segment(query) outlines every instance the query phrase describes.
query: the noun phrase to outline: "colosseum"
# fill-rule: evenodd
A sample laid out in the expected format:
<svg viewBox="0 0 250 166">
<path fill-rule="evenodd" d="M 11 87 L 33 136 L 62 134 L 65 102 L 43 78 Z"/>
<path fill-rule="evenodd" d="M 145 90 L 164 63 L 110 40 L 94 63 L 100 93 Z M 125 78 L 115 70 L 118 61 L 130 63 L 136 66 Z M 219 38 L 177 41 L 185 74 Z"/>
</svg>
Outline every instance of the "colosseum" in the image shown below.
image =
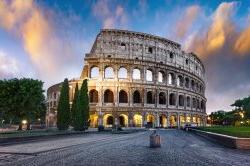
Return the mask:
<svg viewBox="0 0 250 166">
<path fill-rule="evenodd" d="M 70 87 L 70 104 L 72 104 L 76 83 L 80 86 L 83 79 L 88 79 L 88 85 L 90 105 L 90 127 L 96 127 L 103 124 L 106 128 L 115 125 L 126 127 L 179 127 L 187 123 L 195 123 L 198 125 L 206 125 L 206 119 L 205 77 L 205 69 L 200 59 L 193 53 L 187 53 L 182 50 L 180 44 L 161 37 L 143 33 L 124 30 L 107 29 L 103 29 L 97 36 L 90 52 L 85 55 L 83 69 L 79 79 L 73 79 L 69 81 Z M 60 93 L 60 87 L 61 83 L 48 87 L 47 96 L 47 101 L 46 126 L 51 127 L 56 125 L 57 105 Z"/>
</svg>

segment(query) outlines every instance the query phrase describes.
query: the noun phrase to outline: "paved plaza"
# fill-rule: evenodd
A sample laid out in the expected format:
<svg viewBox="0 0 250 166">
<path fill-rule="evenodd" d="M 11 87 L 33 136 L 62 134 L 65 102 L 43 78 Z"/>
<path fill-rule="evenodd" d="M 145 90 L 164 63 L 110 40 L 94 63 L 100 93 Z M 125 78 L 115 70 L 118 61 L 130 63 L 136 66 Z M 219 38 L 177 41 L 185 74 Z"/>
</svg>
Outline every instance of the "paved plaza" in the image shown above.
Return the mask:
<svg viewBox="0 0 250 166">
<path fill-rule="evenodd" d="M 250 151 L 246 151 L 226 148 L 217 144 L 212 143 L 202 138 L 191 133 L 179 130 L 158 130 L 162 138 L 162 147 L 154 149 L 149 148 L 149 136 L 152 131 L 140 132 L 129 134 L 115 134 L 105 133 L 77 135 L 58 138 L 51 138 L 47 140 L 34 141 L 29 143 L 10 145 L 4 145 L 0 146 L 0 165 L 81 165 L 100 165 L 104 166 L 119 165 L 119 166 L 126 165 L 159 165 L 210 165 L 237 165 L 241 166 L 246 165 L 250 165 Z"/>
</svg>

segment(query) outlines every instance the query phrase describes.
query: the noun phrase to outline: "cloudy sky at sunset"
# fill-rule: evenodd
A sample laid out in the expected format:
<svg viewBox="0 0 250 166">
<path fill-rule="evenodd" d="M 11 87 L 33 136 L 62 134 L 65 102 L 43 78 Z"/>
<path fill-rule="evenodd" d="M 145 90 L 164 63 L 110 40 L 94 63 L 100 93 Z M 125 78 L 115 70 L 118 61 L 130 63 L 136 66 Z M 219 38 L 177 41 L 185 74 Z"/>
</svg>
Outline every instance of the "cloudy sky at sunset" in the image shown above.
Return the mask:
<svg viewBox="0 0 250 166">
<path fill-rule="evenodd" d="M 79 77 L 83 66 L 84 55 L 89 52 L 95 38 L 101 28 L 114 28 L 125 29 L 158 35 L 180 43 L 184 50 L 195 52 L 202 60 L 206 66 L 207 84 L 206 94 L 207 100 L 207 113 L 221 109 L 228 110 L 233 109 L 229 106 L 236 99 L 250 95 L 250 1 L 246 0 L 242 1 L 219 1 L 211 0 L 207 1 L 185 0 L 181 1 L 171 0 L 146 1 L 142 0 L 121 1 L 105 0 L 100 1 L 84 0 L 65 1 L 61 0 L 53 1 L 44 1 L 18 0 L 8 1 L 0 0 L 0 79 L 18 77 L 29 77 L 41 79 L 45 82 L 45 88 L 64 79 L 66 77 L 70 78 Z"/>
</svg>

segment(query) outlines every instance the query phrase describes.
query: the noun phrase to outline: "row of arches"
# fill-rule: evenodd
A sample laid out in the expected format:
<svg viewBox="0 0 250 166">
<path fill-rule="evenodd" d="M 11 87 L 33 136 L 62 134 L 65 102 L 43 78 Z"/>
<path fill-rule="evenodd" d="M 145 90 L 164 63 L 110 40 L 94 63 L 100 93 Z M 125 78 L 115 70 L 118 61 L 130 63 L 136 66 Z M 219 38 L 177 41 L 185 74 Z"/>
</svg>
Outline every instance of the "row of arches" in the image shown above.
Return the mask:
<svg viewBox="0 0 250 166">
<path fill-rule="evenodd" d="M 152 114 L 147 114 L 144 118 L 141 114 L 137 113 L 131 117 L 131 119 L 125 114 L 120 114 L 115 120 L 115 117 L 111 114 L 105 114 L 102 118 L 102 122 L 105 127 L 111 127 L 116 124 L 116 125 L 120 125 L 122 127 L 128 127 L 130 122 L 131 123 L 132 121 L 132 124 L 130 124 L 131 127 L 142 127 L 144 126 L 153 127 L 157 126 L 156 125 L 157 120 L 159 124 L 159 127 L 167 127 L 168 125 L 173 126 L 177 126 L 178 120 L 178 116 L 175 114 L 170 115 L 169 118 L 164 114 L 162 114 L 158 117 L 157 117 Z M 179 118 L 180 125 L 183 123 L 192 122 L 200 124 L 201 122 L 201 118 L 198 116 L 188 116 L 184 117 L 184 115 L 180 115 Z M 90 119 L 91 127 L 97 127 L 98 123 L 97 118 L 98 120 L 98 116 L 95 114 L 91 115 L 90 114 Z"/>
<path fill-rule="evenodd" d="M 168 104 L 171 106 L 175 106 L 177 105 L 183 107 L 185 106 L 188 107 L 196 108 L 204 110 L 205 108 L 205 102 L 204 100 L 200 100 L 194 97 L 191 98 L 190 96 L 185 96 L 182 94 L 177 95 L 176 93 L 170 93 L 168 99 Z M 104 91 L 104 103 L 113 103 L 114 101 L 114 93 L 109 89 L 108 89 Z M 149 104 L 155 104 L 156 102 L 156 98 L 155 94 L 151 91 L 146 92 L 146 103 Z M 98 91 L 94 89 L 91 89 L 89 93 L 90 103 L 98 103 Z M 119 93 L 119 98 L 118 102 L 121 103 L 128 103 L 128 93 L 124 90 L 120 90 Z M 141 94 L 138 90 L 135 90 L 132 95 L 132 102 L 136 104 L 138 103 L 142 103 L 142 99 Z M 162 105 L 166 105 L 167 103 L 167 97 L 165 92 L 160 92 L 157 97 L 158 97 L 158 104 Z"/>
<path fill-rule="evenodd" d="M 197 81 L 186 76 L 185 76 L 171 72 L 167 74 L 164 71 L 160 70 L 159 72 L 158 70 L 157 81 L 160 83 L 166 83 L 170 85 L 175 85 L 179 87 L 184 87 L 191 90 L 196 91 L 203 93 L 204 92 L 204 88 L 202 84 Z M 111 79 L 115 78 L 115 73 L 113 68 L 109 66 L 106 66 L 104 70 L 104 78 Z M 118 71 L 118 78 L 120 79 L 124 79 L 128 78 L 128 70 L 124 67 L 120 67 Z M 137 68 L 134 68 L 132 71 L 132 79 L 137 80 L 143 79 L 141 77 L 141 69 Z M 99 68 L 95 66 L 93 66 L 90 70 L 90 78 L 98 78 L 99 76 Z M 153 70 L 151 69 L 147 69 L 146 72 L 145 79 L 150 82 L 154 81 L 154 77 Z"/>
</svg>

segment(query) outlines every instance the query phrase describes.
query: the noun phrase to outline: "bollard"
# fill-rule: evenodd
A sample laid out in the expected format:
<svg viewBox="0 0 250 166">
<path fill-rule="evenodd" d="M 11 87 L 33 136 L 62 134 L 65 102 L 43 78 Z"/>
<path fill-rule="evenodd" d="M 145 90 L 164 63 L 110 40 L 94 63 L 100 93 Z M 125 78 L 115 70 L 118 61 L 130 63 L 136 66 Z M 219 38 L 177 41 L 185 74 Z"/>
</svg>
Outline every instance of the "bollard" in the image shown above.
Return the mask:
<svg viewBox="0 0 250 166">
<path fill-rule="evenodd" d="M 156 129 L 150 136 L 150 148 L 154 148 L 161 147 L 161 139 L 159 134 L 156 134 Z"/>
</svg>

